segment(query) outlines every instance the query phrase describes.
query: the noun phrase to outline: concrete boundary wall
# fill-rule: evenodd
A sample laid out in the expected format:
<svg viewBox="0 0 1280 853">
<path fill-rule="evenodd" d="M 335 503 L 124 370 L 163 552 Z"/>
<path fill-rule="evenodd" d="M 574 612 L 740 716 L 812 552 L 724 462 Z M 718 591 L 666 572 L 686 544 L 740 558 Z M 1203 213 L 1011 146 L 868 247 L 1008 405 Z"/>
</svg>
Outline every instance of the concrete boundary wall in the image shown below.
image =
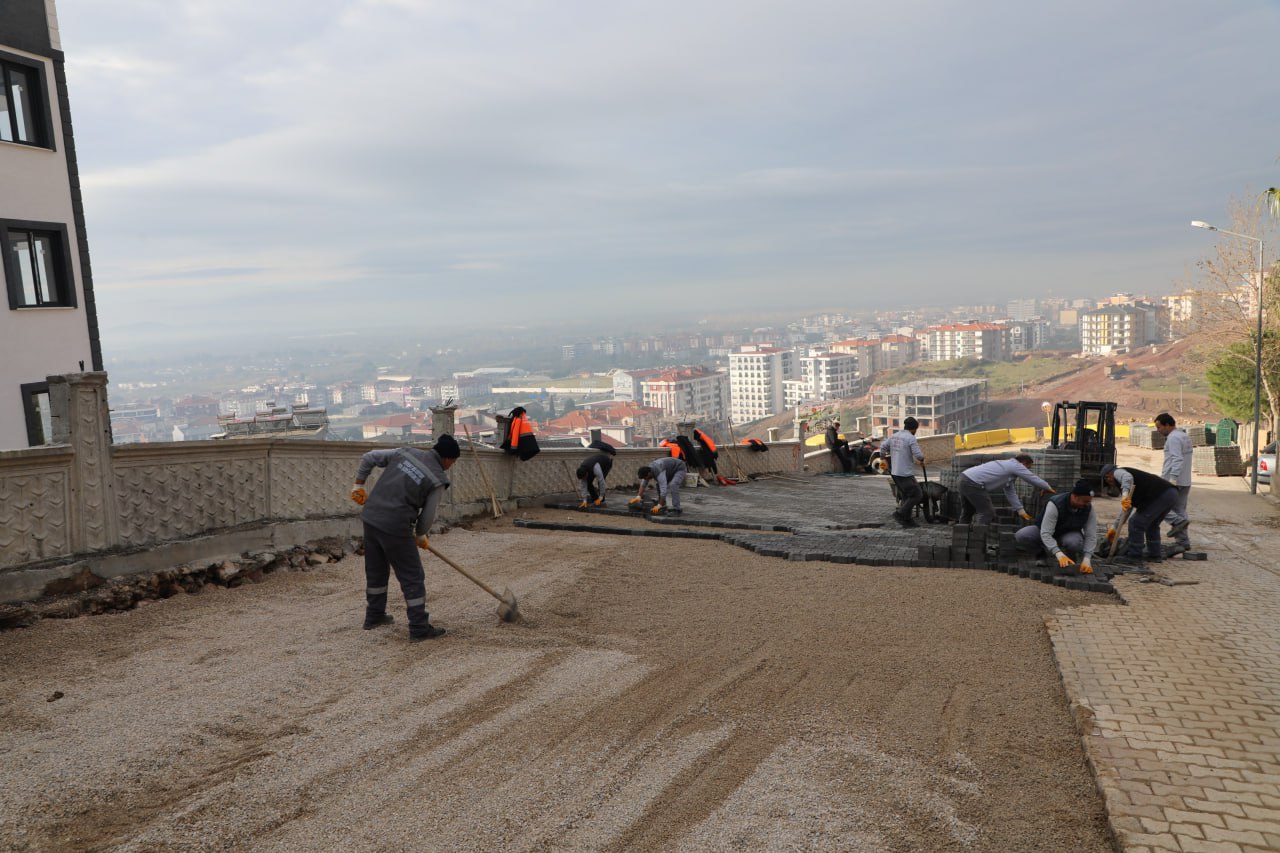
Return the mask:
<svg viewBox="0 0 1280 853">
<path fill-rule="evenodd" d="M 361 456 L 370 450 L 390 447 L 384 443 L 270 439 L 222 440 L 113 446 L 110 441 L 105 372 L 49 377 L 54 446 L 0 452 L 0 603 L 38 598 L 49 584 L 88 571 L 103 578 L 158 570 L 181 563 L 213 559 L 256 549 L 290 547 L 325 536 L 360 533 L 359 508 L 348 499 Z M 450 472 L 452 485 L 438 517 L 443 524 L 492 511 L 489 488 L 505 511 L 537 498 L 576 491 L 576 466 L 595 450 L 549 448 L 525 463 L 492 447 L 472 450 L 464 444 L 462 457 Z M 719 472 L 728 477 L 801 470 L 802 462 L 799 442 L 773 442 L 769 452 L 751 452 L 740 446 L 720 445 Z M 619 450 L 608 485 L 615 494 L 636 488 L 635 470 L 666 454 L 659 448 Z"/>
</svg>

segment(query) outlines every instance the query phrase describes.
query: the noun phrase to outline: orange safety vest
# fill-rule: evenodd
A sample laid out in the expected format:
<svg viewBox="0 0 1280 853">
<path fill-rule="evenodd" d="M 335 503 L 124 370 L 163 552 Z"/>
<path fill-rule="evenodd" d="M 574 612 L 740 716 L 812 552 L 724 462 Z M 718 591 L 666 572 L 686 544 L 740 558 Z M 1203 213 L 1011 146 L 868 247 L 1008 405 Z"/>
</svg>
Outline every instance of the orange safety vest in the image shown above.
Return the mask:
<svg viewBox="0 0 1280 853">
<path fill-rule="evenodd" d="M 534 430 L 525 415 L 521 415 L 511 420 L 509 425 L 508 440 L 508 445 L 513 448 L 517 447 L 521 436 L 527 434 L 533 434 Z"/>
<path fill-rule="evenodd" d="M 678 458 L 684 458 L 683 452 L 677 443 L 664 439 L 660 442 L 660 446 L 670 448 L 670 456 Z"/>
<path fill-rule="evenodd" d="M 695 436 L 710 452 L 715 453 L 717 448 L 714 442 L 710 437 L 700 430 L 695 430 Z"/>
</svg>

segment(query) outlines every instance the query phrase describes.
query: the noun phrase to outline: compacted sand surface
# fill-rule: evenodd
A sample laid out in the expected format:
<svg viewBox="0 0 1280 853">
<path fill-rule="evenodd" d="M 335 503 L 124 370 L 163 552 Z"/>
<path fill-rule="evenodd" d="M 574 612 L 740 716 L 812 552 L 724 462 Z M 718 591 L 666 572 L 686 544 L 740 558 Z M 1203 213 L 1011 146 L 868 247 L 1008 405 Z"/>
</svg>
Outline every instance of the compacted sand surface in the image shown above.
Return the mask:
<svg viewBox="0 0 1280 853">
<path fill-rule="evenodd" d="M 769 559 L 717 542 L 524 531 L 501 518 L 433 537 L 433 545 L 498 588 L 508 584 L 520 597 L 521 623 L 500 624 L 491 598 L 434 558 L 428 558 L 429 610 L 448 636 L 411 645 L 393 581 L 394 626 L 363 632 L 363 561 L 356 556 L 303 573 L 270 575 L 260 584 L 173 598 L 118 615 L 55 621 L 0 636 L 0 849 L 11 850 L 822 850 L 1110 851 L 1105 820 L 1051 655 L 1043 618 L 1055 609 L 1110 600 L 983 571 L 867 567 Z M 527 516 L 564 519 L 569 513 L 533 509 Z"/>
</svg>

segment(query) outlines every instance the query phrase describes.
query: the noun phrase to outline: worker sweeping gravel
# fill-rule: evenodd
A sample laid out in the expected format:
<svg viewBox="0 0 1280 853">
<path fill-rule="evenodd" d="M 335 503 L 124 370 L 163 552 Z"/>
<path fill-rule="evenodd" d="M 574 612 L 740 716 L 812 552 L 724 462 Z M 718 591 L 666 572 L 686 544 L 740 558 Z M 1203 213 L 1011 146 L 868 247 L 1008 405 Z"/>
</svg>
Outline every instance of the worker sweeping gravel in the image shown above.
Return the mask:
<svg viewBox="0 0 1280 853">
<path fill-rule="evenodd" d="M 450 481 L 447 472 L 461 455 L 459 445 L 450 434 L 441 434 L 430 451 L 409 447 L 370 451 L 361 457 L 351 495 L 352 500 L 363 507 L 366 589 L 366 613 L 363 627 L 367 630 L 389 624 L 394 620 L 386 611 L 389 574 L 393 569 L 405 599 L 411 641 L 430 639 L 446 634 L 446 629 L 431 625 L 426 607 L 425 576 L 419 550 L 429 549 L 428 532 Z M 386 468 L 369 494 L 364 488 L 365 480 L 375 467 Z"/>
</svg>

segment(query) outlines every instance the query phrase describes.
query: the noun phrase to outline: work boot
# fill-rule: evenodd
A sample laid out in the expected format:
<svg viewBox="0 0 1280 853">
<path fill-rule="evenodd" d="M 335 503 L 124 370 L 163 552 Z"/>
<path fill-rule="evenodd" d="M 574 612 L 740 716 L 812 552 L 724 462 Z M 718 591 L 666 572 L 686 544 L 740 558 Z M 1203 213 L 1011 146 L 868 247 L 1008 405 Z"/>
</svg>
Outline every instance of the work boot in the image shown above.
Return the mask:
<svg viewBox="0 0 1280 853">
<path fill-rule="evenodd" d="M 394 620 L 390 614 L 384 613 L 378 616 L 371 616 L 367 615 L 362 626 L 364 630 L 369 630 L 387 625 L 392 624 Z"/>
<path fill-rule="evenodd" d="M 1189 519 L 1185 519 L 1181 521 L 1173 524 L 1169 527 L 1169 537 L 1172 538 L 1176 537 L 1183 532 L 1186 531 L 1189 526 Z"/>
<path fill-rule="evenodd" d="M 916 528 L 920 525 L 909 515 L 904 516 L 896 516 L 901 526 L 905 528 Z"/>
<path fill-rule="evenodd" d="M 667 510 L 667 514 L 677 516 L 682 515 L 682 509 L 671 509 Z"/>
<path fill-rule="evenodd" d="M 1189 550 L 1188 546 L 1176 542 L 1166 546 L 1165 546 L 1163 556 L 1167 558 L 1172 557 L 1185 552 Z"/>
<path fill-rule="evenodd" d="M 427 624 L 424 629 L 411 631 L 409 638 L 411 642 L 415 642 L 437 638 L 446 634 L 447 630 L 440 627 Z"/>
</svg>

